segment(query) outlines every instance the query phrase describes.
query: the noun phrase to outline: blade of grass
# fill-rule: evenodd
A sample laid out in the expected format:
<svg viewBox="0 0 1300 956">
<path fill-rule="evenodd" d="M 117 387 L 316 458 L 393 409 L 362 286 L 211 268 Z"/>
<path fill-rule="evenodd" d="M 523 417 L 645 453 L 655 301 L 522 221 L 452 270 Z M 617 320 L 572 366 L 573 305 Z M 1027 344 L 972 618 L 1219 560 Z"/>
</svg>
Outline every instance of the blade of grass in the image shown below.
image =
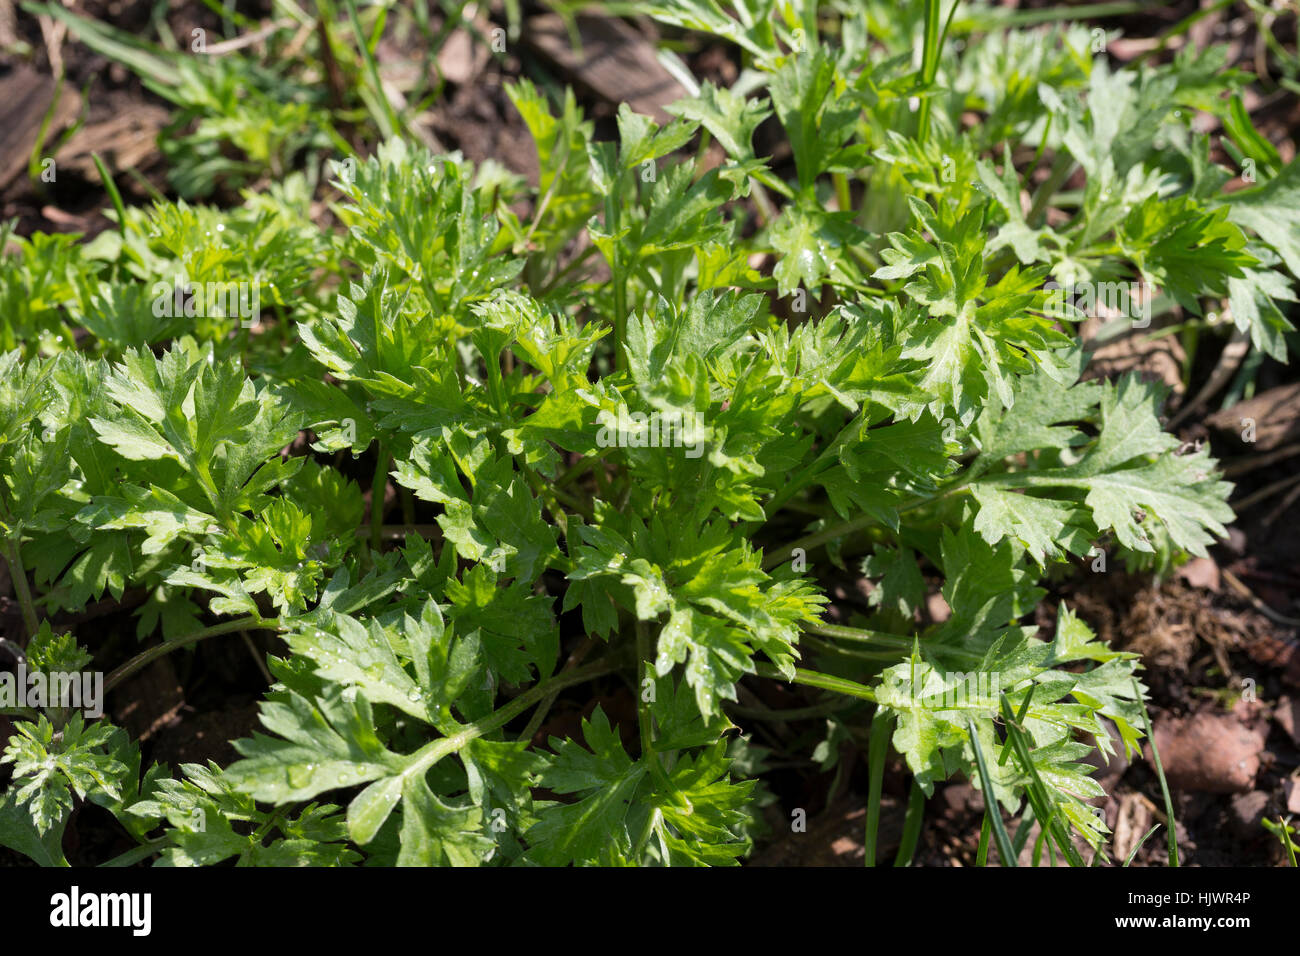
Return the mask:
<svg viewBox="0 0 1300 956">
<path fill-rule="evenodd" d="M 35 15 L 47 15 L 65 23 L 72 35 L 96 52 L 125 65 L 141 76 L 151 78 L 166 86 L 176 86 L 180 81 L 180 74 L 172 59 L 158 55 L 158 51 L 125 31 L 111 27 L 96 20 L 75 14 L 56 3 L 24 3 L 23 8 Z"/>
<path fill-rule="evenodd" d="M 1129 15 L 1141 12 L 1145 5 L 1139 0 L 1116 0 L 1116 2 L 1104 2 L 1065 7 L 1055 4 L 1041 9 L 1011 10 L 1004 8 L 993 8 L 975 11 L 960 24 L 980 31 L 1010 27 L 1024 27 L 1046 22 L 1053 23 Z"/>
<path fill-rule="evenodd" d="M 124 238 L 126 234 L 126 217 L 124 204 L 119 191 L 116 186 L 113 178 L 106 168 L 100 156 L 92 151 L 92 158 L 105 189 L 109 196 L 117 216 L 117 222 L 119 231 Z"/>
<path fill-rule="evenodd" d="M 1179 867 L 1179 861 L 1176 838 L 1176 827 L 1174 811 L 1171 797 L 1144 697 L 1136 677 L 1132 678 L 1135 696 L 1141 709 L 1144 723 L 1144 730 L 1151 745 L 1153 760 L 1160 785 L 1166 813 L 1166 824 L 1168 832 L 1169 860 L 1171 867 Z"/>
<path fill-rule="evenodd" d="M 1160 824 L 1158 823 L 1153 826 L 1139 839 L 1130 852 L 1122 865 L 1125 868 L 1129 867 L 1139 851 L 1149 837 L 1153 835 L 1159 828 Z"/>
<path fill-rule="evenodd" d="M 1071 841 L 1068 827 L 1063 825 L 1033 762 L 1028 739 L 1016 717 L 1012 715 L 1009 701 L 1004 692 L 1001 696 L 1001 707 L 1006 726 L 1008 743 L 1013 747 L 1020 766 L 1030 777 L 1030 783 L 1025 789 L 1027 798 L 1034 805 L 1036 817 L 1041 821 L 1041 829 L 1044 834 L 1049 834 L 1071 866 L 1084 866 L 1083 860 Z M 1053 861 L 1055 855 L 1049 842 L 1048 849 Z"/>
<path fill-rule="evenodd" d="M 894 867 L 906 867 L 910 865 L 917 844 L 924 813 L 924 794 L 919 784 L 913 779 L 899 848 L 894 863 Z"/>
<path fill-rule="evenodd" d="M 993 833 L 1002 865 L 1008 867 L 1016 867 L 1017 860 L 1004 824 L 994 791 L 992 781 L 974 722 L 968 716 L 967 725 L 976 760 L 977 769 L 981 779 L 986 810 L 986 819 L 991 822 Z"/>
<path fill-rule="evenodd" d="M 49 105 L 42 119 L 28 162 L 28 178 L 33 181 L 39 180 L 42 158 L 41 154 L 44 149 L 49 131 L 63 93 L 65 76 L 61 74 L 56 80 L 55 88 Z"/>
<path fill-rule="evenodd" d="M 1050 852 L 1051 848 L 1051 842 L 1048 838 L 1048 831 L 1040 828 L 1038 835 L 1035 842 L 1032 854 L 1032 867 L 1037 868 L 1041 865 L 1042 853 L 1045 842 Z M 1055 854 L 1051 852 L 1050 857 L 1051 866 L 1055 866 Z"/>
<path fill-rule="evenodd" d="M 866 866 L 874 867 L 876 863 L 879 815 L 884 766 L 893 724 L 892 716 L 879 707 L 873 717 L 870 733 L 868 758 L 869 774 L 869 786 L 864 841 L 865 855 L 864 862 Z"/>
<path fill-rule="evenodd" d="M 358 15 L 355 0 L 344 0 L 349 21 L 356 37 L 358 49 L 367 81 L 367 88 L 363 88 L 362 92 L 371 112 L 385 139 L 391 138 L 402 125 L 401 121 L 383 88 L 376 63 L 370 49 Z"/>
<path fill-rule="evenodd" d="M 1032 803 L 1027 805 L 1021 816 L 1021 822 L 1012 841 L 1012 847 L 1018 859 L 1026 844 L 1036 819 Z"/>
<path fill-rule="evenodd" d="M 1292 829 L 1287 822 L 1288 818 L 1279 817 L 1277 834 L 1285 849 L 1288 855 L 1291 867 L 1297 867 L 1296 845 L 1291 836 Z"/>
</svg>

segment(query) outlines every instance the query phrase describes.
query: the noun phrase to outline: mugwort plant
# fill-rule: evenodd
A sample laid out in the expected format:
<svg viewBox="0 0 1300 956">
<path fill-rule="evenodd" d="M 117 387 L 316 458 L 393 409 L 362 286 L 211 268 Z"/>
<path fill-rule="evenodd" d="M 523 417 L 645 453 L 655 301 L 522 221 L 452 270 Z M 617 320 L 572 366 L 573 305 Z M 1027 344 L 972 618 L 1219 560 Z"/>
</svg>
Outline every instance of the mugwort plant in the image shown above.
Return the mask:
<svg viewBox="0 0 1300 956">
<path fill-rule="evenodd" d="M 1215 461 L 1162 428 L 1163 389 L 1138 378 L 1090 379 L 1076 323 L 1099 308 L 1143 326 L 1168 315 L 1229 311 L 1254 348 L 1282 358 L 1300 256 L 1300 167 L 1258 156 L 1257 183 L 1234 192 L 1191 111 L 1230 112 L 1244 82 L 1216 49 L 1117 68 L 1082 25 L 1018 28 L 976 18 L 956 44 L 938 4 L 668 0 L 635 5 L 668 26 L 707 32 L 738 48 L 747 72 L 736 90 L 700 82 L 662 124 L 621 107 L 615 139 L 599 140 L 571 94 L 553 101 L 524 79 L 507 89 L 538 154 L 537 183 L 393 136 L 367 156 L 337 155 L 328 168 L 336 228 L 314 222 L 308 179 L 292 172 L 229 210 L 170 201 L 119 210 L 114 229 L 86 245 L 57 235 L 14 240 L 0 267 L 0 540 L 22 614 L 28 672 L 80 672 L 93 656 L 109 696 L 160 657 L 244 632 L 272 642 L 259 731 L 237 741 L 234 762 L 157 766 L 120 726 L 69 707 L 10 706 L 0 843 L 45 864 L 65 863 L 62 840 L 78 800 L 104 807 L 136 845 L 123 860 L 173 864 L 718 865 L 743 861 L 765 826 L 764 750 L 739 730 L 745 689 L 769 681 L 801 685 L 827 727 L 826 762 L 849 734 L 869 742 L 868 863 L 875 863 L 881 774 L 892 751 L 913 781 L 912 828 L 936 783 L 964 775 L 983 792 L 999 859 L 1013 865 L 1036 822 L 1039 849 L 1078 865 L 1108 852 L 1089 755 L 1136 754 L 1148 728 L 1135 655 L 1110 648 L 1064 603 L 1045 630 L 1033 618 L 1053 567 L 1092 559 L 1200 556 L 1233 516 Z M 138 653 L 112 657 L 94 626 L 55 627 L 56 616 L 131 589 Z M 629 716 L 595 705 L 572 733 L 547 718 L 559 698 L 626 693 Z M 861 608 L 829 607 L 827 574 L 838 567 L 860 572 L 870 586 Z M 785 166 L 760 153 L 760 127 L 789 144 Z M 927 581 L 936 582 L 947 616 L 926 614 Z"/>
</svg>

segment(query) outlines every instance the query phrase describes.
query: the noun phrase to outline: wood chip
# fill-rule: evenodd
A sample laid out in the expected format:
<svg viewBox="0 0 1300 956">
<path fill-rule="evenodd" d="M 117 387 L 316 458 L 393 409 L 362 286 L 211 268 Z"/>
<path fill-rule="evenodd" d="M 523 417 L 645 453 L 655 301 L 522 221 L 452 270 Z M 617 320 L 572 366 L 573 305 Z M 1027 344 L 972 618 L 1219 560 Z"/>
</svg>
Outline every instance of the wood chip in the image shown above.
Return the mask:
<svg viewBox="0 0 1300 956">
<path fill-rule="evenodd" d="M 466 85 L 474 81 L 488 64 L 490 57 L 489 49 L 466 28 L 458 27 L 449 34 L 437 57 L 438 69 L 444 79 L 458 85 Z M 491 28 L 491 23 L 482 17 L 476 18 L 475 27 L 480 35 L 486 35 Z"/>
<path fill-rule="evenodd" d="M 1270 389 L 1229 408 L 1210 415 L 1205 419 L 1207 425 L 1226 434 L 1235 435 L 1235 440 L 1257 451 L 1270 451 L 1288 443 L 1300 440 L 1300 383 L 1291 383 Z M 1250 442 L 1252 422 L 1254 442 Z"/>
<path fill-rule="evenodd" d="M 169 122 L 168 110 L 150 104 L 140 103 L 133 105 L 129 111 L 113 115 L 101 122 L 88 124 L 74 133 L 59 151 L 56 158 L 60 166 L 68 166 L 89 180 L 98 183 L 99 177 L 91 155 L 98 152 L 111 172 L 150 165 L 159 158 L 157 143 L 159 133 Z"/>
</svg>

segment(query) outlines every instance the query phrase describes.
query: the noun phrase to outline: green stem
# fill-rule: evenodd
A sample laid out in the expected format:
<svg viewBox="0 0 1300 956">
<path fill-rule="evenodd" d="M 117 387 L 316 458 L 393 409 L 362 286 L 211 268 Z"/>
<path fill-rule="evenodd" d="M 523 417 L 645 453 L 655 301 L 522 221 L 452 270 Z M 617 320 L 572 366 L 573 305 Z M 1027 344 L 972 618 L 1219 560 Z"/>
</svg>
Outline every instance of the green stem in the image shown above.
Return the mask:
<svg viewBox="0 0 1300 956">
<path fill-rule="evenodd" d="M 876 700 L 875 693 L 871 688 L 850 680 L 806 669 L 796 669 L 792 682 L 835 692 L 873 702 Z M 787 677 L 772 664 L 756 664 L 756 673 L 760 676 L 772 679 L 788 681 Z"/>
<path fill-rule="evenodd" d="M 105 680 L 103 692 L 107 693 L 123 681 L 153 661 L 181 647 L 188 646 L 210 637 L 243 630 L 282 630 L 281 626 L 265 621 L 257 615 L 250 615 L 201 630 L 177 639 L 165 642 L 145 650 L 111 672 Z"/>
<path fill-rule="evenodd" d="M 100 868 L 120 868 L 129 867 L 160 852 L 168 844 L 168 837 L 164 835 L 125 852 L 99 865 Z"/>
<path fill-rule="evenodd" d="M 563 488 L 605 461 L 601 458 L 593 455 L 584 457 L 561 474 L 552 483 L 552 488 Z"/>
<path fill-rule="evenodd" d="M 382 440 L 377 442 L 377 462 L 371 486 L 370 521 L 370 544 L 372 551 L 377 552 L 381 550 L 385 499 L 387 483 L 389 457 L 386 448 Z"/>
<path fill-rule="evenodd" d="M 669 792 L 673 789 L 661 764 L 655 747 L 650 700 L 646 700 L 645 689 L 645 681 L 653 680 L 649 637 L 644 622 L 637 620 L 635 624 L 638 682 L 635 691 L 637 699 L 638 726 L 643 760 L 647 763 L 657 786 L 664 792 Z"/>
<path fill-rule="evenodd" d="M 800 492 L 810 480 L 822 470 L 836 461 L 835 454 L 849 429 L 856 427 L 856 422 L 851 422 L 837 436 L 817 457 L 786 482 L 781 489 L 776 492 L 767 504 L 766 510 L 769 516 L 774 516 L 792 497 Z"/>
<path fill-rule="evenodd" d="M 1069 178 L 1077 167 L 1075 160 L 1068 152 L 1063 151 L 1056 155 L 1048 177 L 1040 186 L 1034 196 L 1030 210 L 1026 217 L 1026 222 L 1032 227 L 1038 224 L 1052 198 L 1060 188 Z"/>
<path fill-rule="evenodd" d="M 837 538 L 863 530 L 879 523 L 873 516 L 863 515 L 805 536 L 765 556 L 763 563 L 764 570 L 769 570 L 788 560 L 796 549 L 811 550 Z M 965 488 L 965 481 L 947 486 L 934 494 L 921 496 L 898 508 L 896 513 L 901 514 L 926 504 L 939 500 Z"/>
<path fill-rule="evenodd" d="M 904 653 L 902 649 L 855 650 L 841 647 L 828 641 L 822 640 L 810 634 L 805 633 L 802 643 L 819 652 L 832 654 L 847 659 L 872 662 L 895 661 Z"/>
<path fill-rule="evenodd" d="M 938 57 L 932 50 L 932 45 L 938 34 L 940 14 L 939 0 L 925 0 L 924 10 L 925 16 L 920 81 L 921 85 L 927 85 L 930 78 L 931 65 Z M 919 102 L 917 140 L 924 143 L 928 137 L 930 107 L 929 96 L 924 94 Z"/>
<path fill-rule="evenodd" d="M 4 544 L 3 555 L 9 568 L 10 574 L 29 638 L 36 634 L 40 627 L 39 619 L 21 558 L 20 548 L 16 538 L 10 538 Z"/>
<path fill-rule="evenodd" d="M 925 23 L 921 77 L 921 84 L 927 88 L 932 85 L 937 75 L 941 47 L 959 3 L 954 0 L 946 21 L 942 19 L 941 8 L 942 0 L 925 0 Z M 928 89 L 921 99 L 918 111 L 918 141 L 923 143 L 928 139 L 931 97 Z"/>
<path fill-rule="evenodd" d="M 875 646 L 882 650 L 901 651 L 909 654 L 913 646 L 913 637 L 820 622 L 810 623 L 805 622 L 801 627 L 806 633 L 834 639 Z M 966 661 L 978 665 L 983 659 L 982 655 L 955 647 L 943 645 L 926 647 L 934 653 L 949 658 Z"/>
<path fill-rule="evenodd" d="M 831 174 L 840 212 L 853 212 L 850 186 L 846 174 L 836 172 Z"/>
<path fill-rule="evenodd" d="M 546 505 L 560 530 L 567 538 L 568 528 L 568 516 L 559 505 L 566 504 L 589 521 L 593 520 L 592 508 L 576 497 L 555 487 L 554 483 L 544 482 L 527 464 L 520 460 L 519 464 L 521 472 L 538 498 L 550 497 Z"/>
<path fill-rule="evenodd" d="M 893 649 L 899 648 L 910 650 L 913 643 L 913 637 L 839 625 L 828 624 L 820 622 L 805 622 L 801 628 L 809 633 L 825 637 L 852 641 L 857 643 L 874 644 Z"/>
<path fill-rule="evenodd" d="M 835 539 L 867 528 L 877 523 L 877 519 L 869 515 L 863 515 L 858 518 L 847 521 L 805 536 L 765 556 L 762 566 L 764 570 L 770 570 L 789 560 L 796 550 L 808 551 Z"/>
<path fill-rule="evenodd" d="M 612 281 L 614 296 L 614 329 L 613 342 L 615 369 L 622 370 L 625 362 L 623 351 L 626 338 L 627 305 L 626 300 L 626 279 L 621 251 L 621 245 L 616 239 L 613 249 L 613 261 L 611 265 Z M 606 227 L 612 236 L 617 233 L 619 219 L 617 202 L 612 191 L 605 198 L 605 211 Z"/>
<path fill-rule="evenodd" d="M 495 731 L 543 699 L 568 687 L 614 671 L 621 663 L 616 656 L 559 674 L 543 682 L 539 683 L 487 717 L 464 727 L 455 734 L 432 741 L 413 755 L 414 759 L 402 773 L 404 777 L 419 777 L 446 756 L 457 752 L 473 740 Z"/>
</svg>

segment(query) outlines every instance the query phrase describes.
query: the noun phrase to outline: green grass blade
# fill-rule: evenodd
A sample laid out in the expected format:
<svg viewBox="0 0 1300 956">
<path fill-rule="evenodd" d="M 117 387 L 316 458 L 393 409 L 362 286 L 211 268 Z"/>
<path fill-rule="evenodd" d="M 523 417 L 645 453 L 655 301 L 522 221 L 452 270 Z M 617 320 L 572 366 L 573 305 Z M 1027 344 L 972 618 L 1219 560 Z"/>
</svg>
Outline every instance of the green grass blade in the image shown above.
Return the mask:
<svg viewBox="0 0 1300 956">
<path fill-rule="evenodd" d="M 92 153 L 92 158 L 117 215 L 118 229 L 124 238 L 126 233 L 126 216 L 124 204 L 119 191 L 112 176 L 108 171 L 98 153 Z"/>
<path fill-rule="evenodd" d="M 986 867 L 991 831 L 991 819 L 986 805 L 986 811 L 981 826 L 980 837 L 977 852 L 976 865 L 980 867 Z"/>
<path fill-rule="evenodd" d="M 918 840 L 924 813 L 924 794 L 919 784 L 913 779 L 899 848 L 894 863 L 894 867 L 906 867 L 910 865 Z"/>
<path fill-rule="evenodd" d="M 871 867 L 876 866 L 878 830 L 883 773 L 894 720 L 883 708 L 878 708 L 873 718 L 870 731 L 868 759 L 869 771 L 869 787 L 864 837 L 865 865 Z"/>
<path fill-rule="evenodd" d="M 151 78 L 167 88 L 180 82 L 180 74 L 171 57 L 160 55 L 158 49 L 137 39 L 128 32 L 111 27 L 97 20 L 77 15 L 58 4 L 23 3 L 24 9 L 35 15 L 47 15 L 66 24 L 71 34 L 94 51 L 123 64 L 143 78 Z"/>
<path fill-rule="evenodd" d="M 402 126 L 400 119 L 384 91 L 376 63 L 370 49 L 358 15 L 355 0 L 344 0 L 349 20 L 356 38 L 358 50 L 368 82 L 368 88 L 362 90 L 363 98 L 370 110 L 385 139 L 391 138 Z"/>
<path fill-rule="evenodd" d="M 1171 867 L 1179 867 L 1179 861 L 1176 837 L 1176 824 L 1172 800 L 1156 743 L 1152 726 L 1145 700 L 1135 676 L 1133 680 L 1134 693 L 1142 712 L 1145 732 L 1150 743 L 1155 767 L 1162 793 L 1166 814 L 1168 835 L 1169 861 Z"/>
<path fill-rule="evenodd" d="M 1049 853 L 1054 862 L 1055 855 L 1050 842 L 1055 843 L 1071 866 L 1084 866 L 1083 861 L 1071 840 L 1068 826 L 1063 824 L 1056 812 L 1055 806 L 1033 763 L 1028 738 L 1011 713 L 1009 701 L 1004 692 L 1001 696 L 1001 706 L 1006 725 L 1008 742 L 1014 749 L 1019 763 L 1031 779 L 1026 789 L 1026 796 L 1034 807 L 1036 816 L 1041 822 L 1042 833 L 1051 837 L 1048 845 Z"/>
<path fill-rule="evenodd" d="M 1037 818 L 1035 814 L 1033 804 L 1029 803 L 1022 814 L 1020 823 L 1012 840 L 1012 847 L 1018 858 L 1027 843 L 1034 823 Z"/>
<path fill-rule="evenodd" d="M 976 760 L 978 772 L 981 778 L 987 819 L 991 822 L 1001 861 L 1003 866 L 1013 867 L 1017 865 L 1017 858 L 1014 852 L 1001 815 L 983 751 L 974 722 L 968 717 L 967 724 Z"/>
<path fill-rule="evenodd" d="M 1129 867 L 1135 858 L 1137 854 L 1148 838 L 1154 834 L 1159 828 L 1160 824 L 1158 823 L 1153 826 L 1139 839 L 1130 852 L 1122 865 L 1125 868 Z"/>
<path fill-rule="evenodd" d="M 1038 9 L 1012 10 L 1005 8 L 991 8 L 973 11 L 960 24 L 970 30 L 986 31 L 999 28 L 1024 27 L 1045 23 L 1059 23 L 1135 14 L 1143 10 L 1144 4 L 1138 0 L 1116 0 L 1116 2 L 1103 2 L 1064 7 L 1058 4 Z"/>
</svg>

